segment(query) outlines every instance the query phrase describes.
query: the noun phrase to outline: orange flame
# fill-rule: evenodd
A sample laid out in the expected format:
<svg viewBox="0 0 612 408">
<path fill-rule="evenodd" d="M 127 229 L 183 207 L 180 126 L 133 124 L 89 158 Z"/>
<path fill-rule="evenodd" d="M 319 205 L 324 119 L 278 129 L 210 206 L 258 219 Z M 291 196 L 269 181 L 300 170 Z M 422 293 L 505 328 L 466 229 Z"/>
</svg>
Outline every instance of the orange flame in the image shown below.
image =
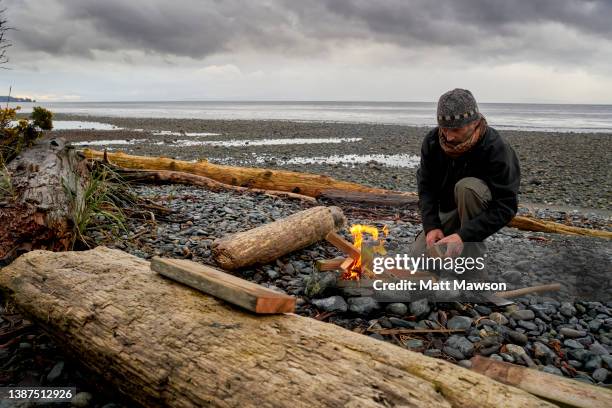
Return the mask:
<svg viewBox="0 0 612 408">
<path fill-rule="evenodd" d="M 378 245 L 373 247 L 374 252 L 384 255 L 386 251 L 384 247 L 384 241 L 379 240 L 379 231 L 377 227 L 359 224 L 355 224 L 350 227 L 350 232 L 353 238 L 353 245 L 360 250 L 364 239 L 363 234 L 366 233 L 371 236 L 373 240 L 378 242 Z M 359 280 L 361 277 L 363 272 L 362 267 L 362 258 L 361 256 L 356 260 L 353 263 L 342 276 L 342 279 L 349 280 Z M 384 236 L 388 236 L 389 232 L 388 227 L 385 225 L 382 229 Z"/>
</svg>

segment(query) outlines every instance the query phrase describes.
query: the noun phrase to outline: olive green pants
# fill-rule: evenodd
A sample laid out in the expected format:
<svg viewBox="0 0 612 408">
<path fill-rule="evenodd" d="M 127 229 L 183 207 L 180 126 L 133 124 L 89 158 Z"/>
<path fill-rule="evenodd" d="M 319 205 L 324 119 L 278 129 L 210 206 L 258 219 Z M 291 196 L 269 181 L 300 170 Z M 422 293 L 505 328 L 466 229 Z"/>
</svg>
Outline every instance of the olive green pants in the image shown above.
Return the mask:
<svg viewBox="0 0 612 408">
<path fill-rule="evenodd" d="M 457 208 L 450 212 L 440 212 L 439 215 L 442 226 L 442 230 L 445 236 L 458 232 L 462 225 L 479 214 L 487 208 L 488 203 L 492 198 L 490 190 L 483 180 L 473 177 L 467 177 L 460 180 L 455 184 L 454 193 L 455 201 Z M 419 256 L 426 253 L 426 235 L 423 230 L 416 238 L 412 246 L 411 251 L 412 256 Z M 484 255 L 486 248 L 483 242 L 479 243 L 470 243 L 462 255 L 475 257 Z"/>
</svg>

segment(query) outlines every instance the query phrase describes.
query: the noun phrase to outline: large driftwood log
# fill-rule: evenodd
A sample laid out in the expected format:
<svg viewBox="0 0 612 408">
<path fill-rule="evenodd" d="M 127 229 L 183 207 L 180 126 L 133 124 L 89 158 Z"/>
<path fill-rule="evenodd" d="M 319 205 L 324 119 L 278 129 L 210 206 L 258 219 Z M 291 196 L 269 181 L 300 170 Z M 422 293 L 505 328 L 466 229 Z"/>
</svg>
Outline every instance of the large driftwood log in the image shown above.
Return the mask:
<svg viewBox="0 0 612 408">
<path fill-rule="evenodd" d="M 88 172 L 85 160 L 70 146 L 66 146 L 64 139 L 39 140 L 35 145 L 22 152 L 8 164 L 7 169 L 10 175 L 10 186 L 0 200 L 0 260 L 8 261 L 23 251 L 39 248 L 57 250 L 68 250 L 72 240 L 71 212 L 83 199 L 83 187 L 88 179 Z"/>
<path fill-rule="evenodd" d="M 233 270 L 256 264 L 265 264 L 293 251 L 300 249 L 324 239 L 327 234 L 340 228 L 345 224 L 346 220 L 340 208 L 317 206 L 250 230 L 228 235 L 213 242 L 212 250 L 215 261 L 224 269 Z"/>
<path fill-rule="evenodd" d="M 166 170 L 142 170 L 128 169 L 116 167 L 114 169 L 125 181 L 143 183 L 155 183 L 162 184 L 167 183 L 192 185 L 202 187 L 212 191 L 231 191 L 257 193 L 282 197 L 304 201 L 313 204 L 317 202 L 315 198 L 299 194 L 283 191 L 271 190 L 267 190 L 230 185 L 219 182 L 210 178 L 190 173 Z"/>
<path fill-rule="evenodd" d="M 327 176 L 289 171 L 255 168 L 239 167 L 213 164 L 205 161 L 191 162 L 159 157 L 135 156 L 118 152 L 116 153 L 107 153 L 106 157 L 114 164 L 127 168 L 149 170 L 168 170 L 184 172 L 201 175 L 226 184 L 259 189 L 284 191 L 302 194 L 316 198 L 325 190 L 335 190 L 369 192 L 379 194 L 391 193 L 390 191 L 378 188 L 370 187 L 356 183 L 337 180 Z M 104 152 L 87 149 L 83 149 L 86 157 L 93 159 L 104 159 Z M 401 193 L 395 192 L 393 193 L 414 197 L 415 193 Z"/>
<path fill-rule="evenodd" d="M 58 253 L 35 251 L 23 255 L 0 273 L 0 287 L 12 292 L 17 306 L 45 327 L 65 347 L 93 371 L 117 386 L 120 392 L 147 407 L 184 407 L 205 406 L 228 407 L 316 407 L 323 406 L 364 407 L 521 407 L 550 407 L 554 406 L 524 392 L 444 361 L 431 358 L 313 319 L 292 315 L 258 316 L 244 312 L 225 303 L 163 278 L 151 271 L 148 262 L 116 250 L 98 248 L 90 251 Z"/>
</svg>

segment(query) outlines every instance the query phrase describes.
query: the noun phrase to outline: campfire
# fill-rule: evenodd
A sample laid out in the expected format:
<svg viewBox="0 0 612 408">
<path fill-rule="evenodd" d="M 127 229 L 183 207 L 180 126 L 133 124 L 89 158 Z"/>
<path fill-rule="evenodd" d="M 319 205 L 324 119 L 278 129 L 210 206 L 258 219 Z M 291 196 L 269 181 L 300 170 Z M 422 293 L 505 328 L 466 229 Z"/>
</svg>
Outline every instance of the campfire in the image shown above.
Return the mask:
<svg viewBox="0 0 612 408">
<path fill-rule="evenodd" d="M 385 225 L 382 229 L 382 237 L 378 227 L 359 224 L 355 224 L 351 226 L 350 231 L 353 239 L 352 243 L 343 238 L 341 235 L 335 232 L 331 232 L 326 236 L 326 240 L 344 253 L 347 257 L 337 258 L 328 260 L 318 261 L 319 271 L 340 270 L 342 280 L 359 280 L 365 277 L 372 277 L 373 273 L 366 268 L 367 263 L 374 254 L 384 255 L 387 253 L 384 245 L 385 239 L 389 233 L 388 227 Z M 366 253 L 362 253 L 364 241 L 369 244 L 366 248 Z"/>
</svg>

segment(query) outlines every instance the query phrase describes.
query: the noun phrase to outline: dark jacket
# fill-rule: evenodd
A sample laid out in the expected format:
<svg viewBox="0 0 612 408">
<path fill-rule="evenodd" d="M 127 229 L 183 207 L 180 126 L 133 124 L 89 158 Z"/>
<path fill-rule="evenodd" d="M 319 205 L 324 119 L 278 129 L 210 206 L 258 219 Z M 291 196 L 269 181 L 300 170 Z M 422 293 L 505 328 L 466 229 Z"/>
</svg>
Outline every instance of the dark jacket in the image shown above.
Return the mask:
<svg viewBox="0 0 612 408">
<path fill-rule="evenodd" d="M 422 144 L 420 166 L 417 172 L 419 203 L 424 229 L 426 233 L 433 229 L 442 228 L 438 211 L 449 212 L 456 208 L 454 196 L 454 186 L 463 177 L 475 177 L 483 180 L 491 190 L 492 200 L 484 211 L 461 227 L 458 233 L 464 242 L 480 242 L 508 224 L 517 211 L 520 174 L 519 162 L 513 148 L 492 128 L 488 126 L 485 134 L 473 148 L 458 158 L 453 159 L 446 155 L 439 144 L 437 127 L 428 133 Z"/>
</svg>

